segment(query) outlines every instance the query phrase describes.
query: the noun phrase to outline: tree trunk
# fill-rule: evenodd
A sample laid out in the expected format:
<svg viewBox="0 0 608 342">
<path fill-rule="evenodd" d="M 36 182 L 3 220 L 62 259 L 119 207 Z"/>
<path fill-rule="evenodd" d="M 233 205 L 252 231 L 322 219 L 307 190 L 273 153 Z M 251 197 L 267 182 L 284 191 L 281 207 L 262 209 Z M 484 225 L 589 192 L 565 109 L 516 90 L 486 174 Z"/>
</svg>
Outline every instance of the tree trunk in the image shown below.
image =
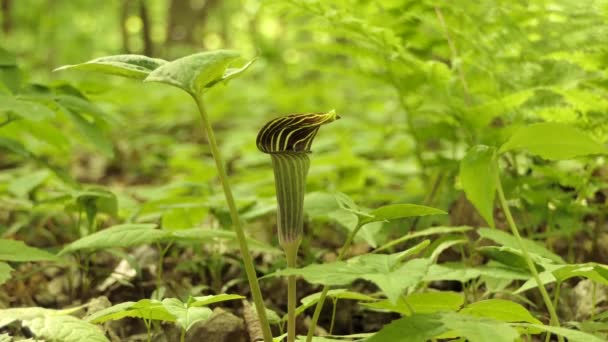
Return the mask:
<svg viewBox="0 0 608 342">
<path fill-rule="evenodd" d="M 177 0 L 170 0 L 167 33 L 165 44 L 167 46 L 180 42 L 195 45 L 199 45 L 203 43 L 196 34 L 197 27 L 204 28 L 210 12 L 220 2 L 217 0 L 206 0 L 203 5 L 197 8 L 191 8 L 191 1 Z"/>
<path fill-rule="evenodd" d="M 1 10 L 2 14 L 2 30 L 5 35 L 9 35 L 12 30 L 11 10 L 12 6 L 12 1 L 10 0 L 1 0 L 0 5 Z"/>
<path fill-rule="evenodd" d="M 148 56 L 152 56 L 154 52 L 154 48 L 153 43 L 151 37 L 151 24 L 148 9 L 146 5 L 146 0 L 139 0 L 139 11 L 140 17 L 142 21 L 142 37 L 144 48 L 144 54 Z"/>
<path fill-rule="evenodd" d="M 130 46 L 130 40 L 129 33 L 126 26 L 126 22 L 129 16 L 129 11 L 131 0 L 123 0 L 121 11 L 120 22 L 120 29 L 122 40 L 122 49 L 124 53 L 131 53 Z"/>
</svg>

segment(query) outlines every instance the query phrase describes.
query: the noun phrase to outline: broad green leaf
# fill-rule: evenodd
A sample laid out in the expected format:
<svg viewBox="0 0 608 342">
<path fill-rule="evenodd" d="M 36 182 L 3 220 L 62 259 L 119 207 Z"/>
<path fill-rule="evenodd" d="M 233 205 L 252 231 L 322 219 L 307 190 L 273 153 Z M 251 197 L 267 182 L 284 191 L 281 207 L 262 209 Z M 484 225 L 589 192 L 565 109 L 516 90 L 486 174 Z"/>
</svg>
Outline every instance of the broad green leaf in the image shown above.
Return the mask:
<svg viewBox="0 0 608 342">
<path fill-rule="evenodd" d="M 53 71 L 57 71 L 70 69 L 101 72 L 107 74 L 115 75 L 143 80 L 154 70 L 168 62 L 166 61 L 141 55 L 118 55 L 114 56 L 108 56 L 99 58 L 80 64 L 62 66 Z"/>
<path fill-rule="evenodd" d="M 59 259 L 54 255 L 41 249 L 28 246 L 23 241 L 4 239 L 0 239 L 0 260 L 5 261 L 23 262 L 34 261 L 42 261 L 44 260 L 55 261 Z"/>
<path fill-rule="evenodd" d="M 567 338 L 568 342 L 601 342 L 606 340 L 599 337 L 583 332 L 571 329 L 560 327 L 556 327 L 538 324 L 521 323 L 517 323 L 512 326 L 519 327 L 523 327 L 527 328 L 538 329 L 560 335 Z"/>
<path fill-rule="evenodd" d="M 89 322 L 96 323 L 102 323 L 109 320 L 112 320 L 112 318 L 122 314 L 132 307 L 136 303 L 131 301 L 120 303 L 104 309 L 95 312 L 83 318 L 85 320 Z"/>
<path fill-rule="evenodd" d="M 520 249 L 519 243 L 515 237 L 503 231 L 495 229 L 484 228 L 480 228 L 476 231 L 480 236 L 498 243 L 504 246 L 516 249 Z M 531 240 L 523 238 L 524 245 L 528 251 L 534 253 L 558 263 L 565 263 L 563 259 L 559 256 L 550 251 L 543 246 Z"/>
<path fill-rule="evenodd" d="M 109 342 L 101 328 L 97 326 L 69 315 L 52 315 L 21 322 L 23 326 L 29 328 L 33 334 L 40 338 L 44 338 L 48 341 L 75 342 L 87 341 L 94 342 Z"/>
<path fill-rule="evenodd" d="M 554 268 L 539 274 L 542 284 L 548 284 L 557 281 L 562 282 L 575 277 L 587 278 L 593 281 L 604 285 L 608 285 L 608 269 L 606 265 L 604 265 L 593 263 L 586 263 L 582 264 L 570 264 L 557 266 Z M 518 289 L 513 293 L 517 294 L 537 287 L 537 283 L 532 279 L 527 281 Z"/>
<path fill-rule="evenodd" d="M 211 295 L 194 297 L 194 301 L 192 301 L 189 305 L 192 307 L 205 306 L 216 303 L 231 300 L 241 299 L 246 298 L 240 295 L 230 294 L 220 294 L 216 295 Z"/>
<path fill-rule="evenodd" d="M 224 50 L 212 51 L 194 54 L 169 62 L 152 71 L 143 82 L 157 82 L 169 84 L 180 88 L 193 95 L 201 94 L 205 89 L 222 80 L 229 64 L 239 58 L 239 53 L 234 51 Z"/>
<path fill-rule="evenodd" d="M 51 119 L 55 117 L 55 112 L 54 112 L 44 105 L 39 103 L 23 99 L 19 99 L 11 96 L 6 96 L 0 95 L 0 112 L 12 112 L 25 119 L 33 121 L 39 121 L 47 119 Z"/>
<path fill-rule="evenodd" d="M 212 310 L 206 307 L 191 307 L 186 303 L 181 302 L 179 299 L 173 298 L 167 298 L 162 301 L 163 307 L 171 314 L 175 316 L 177 324 L 183 329 L 187 331 L 196 323 L 207 319 L 211 316 Z"/>
<path fill-rule="evenodd" d="M 361 224 L 365 224 L 378 221 L 387 221 L 404 218 L 434 215 L 443 215 L 447 214 L 445 211 L 430 207 L 412 204 L 393 204 L 378 208 L 370 212 L 371 217 L 366 217 L 361 220 Z"/>
<path fill-rule="evenodd" d="M 464 296 L 462 293 L 450 292 L 436 292 L 414 293 L 406 297 L 401 296 L 395 304 L 394 304 L 387 300 L 378 301 L 369 303 L 364 303 L 363 306 L 376 309 L 386 310 L 399 313 L 403 315 L 410 315 L 414 313 L 429 313 L 445 311 L 457 311 L 464 303 Z"/>
<path fill-rule="evenodd" d="M 437 338 L 448 338 L 454 336 L 466 338 L 470 342 L 485 342 L 489 341 L 498 342 L 514 342 L 518 339 L 519 335 L 518 331 L 507 324 L 506 323 L 483 317 L 477 317 L 459 313 L 447 312 L 442 314 L 442 324 L 450 330 L 447 334 L 442 335 Z"/>
<path fill-rule="evenodd" d="M 540 321 L 532 316 L 529 311 L 519 304 L 511 301 L 499 299 L 490 299 L 476 302 L 468 305 L 459 312 L 473 316 L 491 318 L 499 321 L 510 322 L 525 322 L 537 324 L 543 324 Z"/>
<path fill-rule="evenodd" d="M 50 341 L 73 342 L 87 341 L 96 342 L 109 342 L 100 328 L 90 323 L 72 316 L 67 315 L 59 311 L 34 307 L 30 308 L 17 308 L 0 310 L 0 327 L 15 321 L 21 321 L 21 325 L 29 329 L 36 338 Z"/>
<path fill-rule="evenodd" d="M 130 317 L 171 322 L 175 321 L 175 316 L 169 313 L 159 300 L 142 299 L 135 303 L 131 302 L 120 303 L 109 308 L 104 309 L 88 317 L 87 320 L 93 323 L 101 323 L 112 320 L 119 320 L 126 317 Z"/>
<path fill-rule="evenodd" d="M 368 342 L 426 342 L 436 336 L 449 331 L 449 328 L 442 324 L 440 314 L 436 313 L 434 314 L 416 314 L 396 320 L 386 325 L 377 333 L 365 341 Z"/>
<path fill-rule="evenodd" d="M 463 233 L 471 230 L 474 228 L 467 226 L 463 226 L 459 227 L 432 227 L 422 230 L 410 233 L 392 241 L 376 249 L 375 252 L 378 252 L 389 248 L 393 246 L 415 238 L 432 235 L 445 235 L 455 233 Z"/>
<path fill-rule="evenodd" d="M 7 280 L 11 278 L 11 272 L 15 270 L 14 269 L 10 267 L 10 265 L 4 262 L 0 262 L 0 285 L 4 284 Z"/>
<path fill-rule="evenodd" d="M 400 295 L 407 289 L 416 285 L 421 281 L 431 263 L 430 259 L 415 259 L 402 263 L 402 253 L 390 254 L 392 255 L 376 254 L 364 255 L 350 259 L 346 262 L 342 261 L 324 264 L 315 264 L 297 269 L 288 269 L 277 271 L 274 275 L 282 276 L 299 275 L 311 283 L 335 286 L 342 286 L 347 285 L 357 279 L 364 279 L 372 282 L 378 286 L 391 302 L 395 303 Z"/>
<path fill-rule="evenodd" d="M 588 134 L 574 127 L 565 124 L 557 123 L 539 123 L 524 127 L 516 131 L 500 148 L 499 154 L 510 150 L 525 149 L 534 154 L 546 159 L 554 160 L 569 159 L 581 156 L 596 154 L 604 154 L 608 153 L 606 147 L 590 138 Z"/>
<path fill-rule="evenodd" d="M 468 199 L 475 207 L 490 226 L 494 228 L 494 220 L 493 215 L 495 194 L 497 188 L 498 172 L 495 149 L 484 145 L 477 145 L 469 150 L 461 162 L 460 167 L 460 180 L 463 188 Z"/>
<path fill-rule="evenodd" d="M 483 276 L 489 276 L 498 279 L 521 280 L 526 280 L 531 279 L 527 271 L 510 268 L 506 266 L 484 266 L 474 267 L 466 266 L 461 263 L 446 263 L 444 264 L 432 264 L 427 274 L 423 280 L 428 282 L 431 281 L 450 280 L 464 282 Z"/>
<path fill-rule="evenodd" d="M 481 318 L 452 312 L 445 312 L 441 313 L 421 314 L 418 313 L 396 320 L 387 325 L 381 330 L 370 338 L 365 342 L 382 342 L 386 341 L 397 342 L 424 342 L 435 337 L 440 338 L 452 338 L 461 337 L 471 342 L 485 342 L 489 341 L 498 342 L 514 342 L 519 336 L 518 331 L 505 323 L 485 318 Z"/>
<path fill-rule="evenodd" d="M 75 241 L 68 245 L 59 253 L 60 255 L 84 249 L 89 250 L 96 250 L 112 248 L 127 247 L 135 246 L 160 241 L 169 237 L 171 233 L 157 229 L 155 224 L 125 224 L 108 228 L 87 236 Z"/>
<path fill-rule="evenodd" d="M 524 270 L 528 269 L 527 263 L 520 249 L 513 248 L 504 246 L 500 247 L 492 246 L 478 247 L 477 249 L 481 254 L 508 266 Z M 547 267 L 560 267 L 551 260 L 529 251 L 528 253 L 540 272 Z"/>
</svg>

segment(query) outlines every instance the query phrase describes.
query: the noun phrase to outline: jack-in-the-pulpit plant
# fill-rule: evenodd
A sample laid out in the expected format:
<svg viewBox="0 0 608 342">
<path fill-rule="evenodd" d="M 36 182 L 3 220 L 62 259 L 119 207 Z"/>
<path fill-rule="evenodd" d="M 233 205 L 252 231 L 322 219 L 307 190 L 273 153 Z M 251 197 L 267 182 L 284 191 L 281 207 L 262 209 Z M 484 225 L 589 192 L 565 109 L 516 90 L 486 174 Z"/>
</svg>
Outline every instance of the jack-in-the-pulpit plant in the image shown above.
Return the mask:
<svg viewBox="0 0 608 342">
<path fill-rule="evenodd" d="M 339 118 L 333 110 L 326 113 L 302 114 L 295 114 L 274 119 L 267 123 L 258 134 L 256 143 L 259 150 L 265 153 L 270 154 L 274 173 L 277 203 L 277 223 L 279 243 L 284 250 L 288 267 L 295 267 L 297 253 L 303 234 L 303 208 L 307 174 L 310 164 L 309 154 L 312 143 L 321 125 L 334 121 Z M 295 341 L 295 321 L 296 293 L 295 276 L 288 276 L 288 342 Z"/>
</svg>

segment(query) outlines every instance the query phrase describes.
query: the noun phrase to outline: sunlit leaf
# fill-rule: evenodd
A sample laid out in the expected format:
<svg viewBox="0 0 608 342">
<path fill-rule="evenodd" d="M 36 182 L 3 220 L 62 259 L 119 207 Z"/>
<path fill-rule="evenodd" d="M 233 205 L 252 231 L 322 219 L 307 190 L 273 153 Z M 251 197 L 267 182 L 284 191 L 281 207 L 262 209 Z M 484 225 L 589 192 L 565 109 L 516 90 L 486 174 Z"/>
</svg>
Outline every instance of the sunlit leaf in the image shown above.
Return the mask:
<svg viewBox="0 0 608 342">
<path fill-rule="evenodd" d="M 501 153 L 511 150 L 524 149 L 531 153 L 550 160 L 569 159 L 581 156 L 597 154 L 604 154 L 608 153 L 608 149 L 601 144 L 595 141 L 586 133 L 574 127 L 565 124 L 557 123 L 537 123 L 521 128 L 514 133 L 507 142 L 502 145 L 499 151 Z"/>
<path fill-rule="evenodd" d="M 201 94 L 205 89 L 224 79 L 224 75 L 229 65 L 239 58 L 240 54 L 236 51 L 224 50 L 217 50 L 213 51 L 199 53 L 180 58 L 164 64 L 153 71 L 145 78 L 144 82 L 157 82 L 169 84 L 180 88 L 193 95 Z M 233 75 L 228 77 L 236 76 L 238 72 Z"/>
<path fill-rule="evenodd" d="M 65 254 L 80 250 L 90 250 L 90 251 L 110 248 L 127 247 L 135 246 L 159 241 L 169 237 L 170 233 L 162 230 L 156 229 L 156 225 L 152 224 L 124 224 L 105 229 L 84 237 L 75 241 L 63 248 L 59 254 Z"/>
<path fill-rule="evenodd" d="M 26 245 L 23 241 L 3 239 L 0 239 L 0 261 L 7 261 L 21 262 L 32 261 L 55 261 L 59 259 L 56 256 L 46 251 Z"/>
<path fill-rule="evenodd" d="M 89 71 L 94 71 L 114 75 L 143 80 L 154 70 L 168 62 L 161 59 L 153 58 L 141 55 L 116 55 L 97 58 L 87 62 L 79 64 L 62 66 L 53 71 L 57 71 L 71 69 Z"/>
</svg>

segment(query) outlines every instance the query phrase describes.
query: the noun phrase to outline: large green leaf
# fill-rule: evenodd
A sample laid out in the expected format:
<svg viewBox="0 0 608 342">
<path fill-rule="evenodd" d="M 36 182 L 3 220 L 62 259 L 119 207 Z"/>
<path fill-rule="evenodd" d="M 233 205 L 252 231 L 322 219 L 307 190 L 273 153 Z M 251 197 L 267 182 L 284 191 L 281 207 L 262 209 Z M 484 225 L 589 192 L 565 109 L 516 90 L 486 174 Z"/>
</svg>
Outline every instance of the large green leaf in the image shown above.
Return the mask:
<svg viewBox="0 0 608 342">
<path fill-rule="evenodd" d="M 482 237 L 494 241 L 504 246 L 516 249 L 520 249 L 519 243 L 515 237 L 503 231 L 495 229 L 483 228 L 478 228 L 477 233 Z M 565 261 L 559 256 L 534 241 L 524 238 L 523 242 L 527 250 L 558 263 L 565 263 Z"/>
<path fill-rule="evenodd" d="M 228 65 L 239 58 L 239 53 L 235 51 L 225 50 L 216 50 L 207 52 L 199 53 L 180 58 L 165 64 L 150 73 L 144 82 L 157 82 L 169 84 L 180 88 L 193 95 L 201 94 L 205 89 L 222 80 L 236 76 L 234 70 L 227 71 Z"/>
<path fill-rule="evenodd" d="M 457 311 L 464 303 L 464 296 L 462 293 L 458 293 L 445 291 L 446 292 L 436 292 L 414 293 L 406 297 L 401 296 L 395 304 L 394 304 L 387 300 L 378 301 L 362 304 L 366 307 L 374 309 L 386 310 L 399 313 L 403 315 L 410 315 L 414 313 L 430 313 L 444 311 Z"/>
<path fill-rule="evenodd" d="M 46 341 L 59 342 L 78 342 L 82 341 L 101 342 L 109 342 L 104 333 L 99 327 L 85 321 L 61 312 L 61 311 L 33 307 L 31 308 L 17 308 L 0 310 L 0 327 L 15 321 L 21 321 L 22 326 L 28 328 L 35 337 Z"/>
<path fill-rule="evenodd" d="M 532 316 L 529 311 L 519 304 L 511 301 L 500 299 L 490 299 L 476 302 L 468 305 L 459 312 L 462 313 L 474 316 L 481 317 L 486 317 L 505 322 L 525 322 L 537 324 L 543 324 L 539 320 Z"/>
<path fill-rule="evenodd" d="M 278 271 L 274 274 L 280 276 L 299 275 L 309 282 L 319 284 L 334 286 L 342 286 L 347 285 L 357 279 L 364 279 L 375 283 L 383 292 L 391 302 L 396 303 L 398 298 L 405 290 L 418 284 L 422 279 L 431 263 L 430 259 L 415 259 L 402 263 L 403 253 L 397 253 L 388 255 L 380 254 L 374 254 L 364 255 L 344 261 L 322 264 L 314 264 L 298 269 L 287 269 Z"/>
<path fill-rule="evenodd" d="M 568 125 L 559 123 L 539 123 L 524 127 L 518 130 L 511 136 L 509 140 L 502 145 L 499 151 L 501 153 L 511 150 L 520 149 L 526 149 L 531 153 L 550 160 L 569 159 L 580 156 L 596 154 L 604 154 L 608 153 L 608 148 L 590 138 L 588 134 Z"/>
<path fill-rule="evenodd" d="M 538 329 L 549 332 L 566 337 L 569 342 L 600 342 L 605 341 L 605 339 L 583 332 L 566 328 L 560 327 L 556 327 L 538 324 L 520 323 L 518 324 L 513 324 L 513 326 L 519 326 L 527 328 Z"/>
<path fill-rule="evenodd" d="M 505 323 L 486 318 L 482 318 L 468 315 L 451 312 L 444 312 L 440 313 L 422 314 L 417 313 L 394 321 L 387 325 L 381 330 L 370 338 L 365 342 L 382 342 L 386 341 L 397 342 L 424 342 L 435 337 L 440 338 L 452 338 L 461 337 L 471 342 L 485 342 L 489 341 L 498 342 L 514 342 L 519 336 L 518 331 Z"/>
<path fill-rule="evenodd" d="M 494 228 L 494 220 L 493 216 L 494 202 L 497 186 L 498 172 L 495 149 L 484 145 L 477 145 L 469 150 L 461 162 L 460 167 L 460 181 L 467 197 L 490 226 Z"/>
<path fill-rule="evenodd" d="M 131 317 L 152 320 L 167 321 L 171 322 L 175 321 L 175 316 L 168 312 L 160 300 L 143 299 L 136 302 L 129 302 L 121 303 L 99 311 L 87 317 L 86 320 L 93 323 L 101 323 L 112 320 L 119 320 L 126 317 Z"/>
<path fill-rule="evenodd" d="M 41 261 L 46 260 L 55 261 L 59 259 L 56 256 L 43 250 L 26 245 L 23 241 L 4 239 L 0 239 L 0 260 L 7 261 L 23 262 L 32 261 Z"/>
<path fill-rule="evenodd" d="M 98 58 L 84 63 L 79 64 L 62 66 L 53 71 L 57 71 L 70 69 L 90 71 L 94 71 L 114 75 L 143 80 L 154 70 L 168 62 L 161 59 L 152 58 L 141 55 L 116 55 Z"/>
<path fill-rule="evenodd" d="M 96 312 L 86 317 L 86 320 L 93 323 L 101 323 L 112 320 L 118 320 L 127 317 L 133 317 L 154 320 L 170 321 L 171 322 L 184 317 L 176 315 L 172 310 L 175 309 L 175 312 L 182 312 L 182 308 L 175 308 L 176 305 L 185 307 L 194 308 L 205 306 L 215 303 L 230 300 L 240 299 L 244 297 L 239 295 L 225 294 L 196 297 L 191 300 L 188 305 L 176 299 L 166 299 L 161 302 L 157 300 L 143 299 L 137 302 L 124 302 Z M 172 307 L 169 311 L 167 306 Z M 188 322 L 187 318 L 184 322 Z"/>
<path fill-rule="evenodd" d="M 96 250 L 123 247 L 128 247 L 156 242 L 168 238 L 170 233 L 162 230 L 156 229 L 156 225 L 152 224 L 124 224 L 105 229 L 75 241 L 63 248 L 59 254 L 63 254 L 85 249 L 88 250 Z"/>
<path fill-rule="evenodd" d="M 387 221 L 404 218 L 434 215 L 443 215 L 447 214 L 445 211 L 430 207 L 412 204 L 393 204 L 377 208 L 369 213 L 370 217 L 366 216 L 361 219 L 361 223 L 365 224 L 378 221 Z"/>
</svg>

